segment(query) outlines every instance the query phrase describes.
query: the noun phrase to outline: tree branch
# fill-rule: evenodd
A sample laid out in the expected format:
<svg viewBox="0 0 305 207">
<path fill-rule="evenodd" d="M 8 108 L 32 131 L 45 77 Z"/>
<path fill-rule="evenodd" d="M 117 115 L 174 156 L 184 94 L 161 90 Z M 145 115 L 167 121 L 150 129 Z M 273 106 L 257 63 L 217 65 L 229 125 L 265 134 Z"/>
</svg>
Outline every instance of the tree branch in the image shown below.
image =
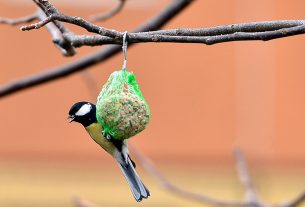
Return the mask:
<svg viewBox="0 0 305 207">
<path fill-rule="evenodd" d="M 262 40 L 264 41 L 291 36 L 305 33 L 305 20 L 287 20 L 285 21 L 279 21 L 257 22 L 227 25 L 209 28 L 196 28 L 192 29 L 188 28 L 182 29 L 174 29 L 141 33 L 137 32 L 128 34 L 127 38 L 129 43 L 158 42 L 192 43 L 201 43 L 209 45 L 223 42 L 249 40 Z M 69 35 L 68 38 L 72 45 L 76 45 L 79 47 L 84 45 L 93 46 L 107 44 L 122 44 L 123 32 L 105 28 L 94 24 L 86 20 L 79 17 L 75 17 L 67 16 L 61 13 L 50 3 L 46 0 L 37 0 L 42 8 L 43 7 L 48 8 L 48 17 L 40 22 L 26 26 L 20 27 L 23 31 L 27 30 L 38 29 L 50 22 L 55 21 L 61 21 L 79 26 L 90 32 L 98 34 L 98 35 L 73 36 Z"/>
<path fill-rule="evenodd" d="M 54 23 L 51 23 L 46 25 L 47 30 L 48 30 L 52 37 L 52 40 L 55 45 L 61 52 L 64 56 L 72 56 L 75 54 L 76 54 L 75 48 L 72 46 L 70 41 L 67 41 L 67 40 L 64 35 L 70 33 L 68 34 L 72 33 L 67 30 L 64 30 L 67 32 L 63 34 Z M 44 12 L 40 9 L 37 11 L 38 19 L 42 20 L 46 18 L 47 18 Z"/>
<path fill-rule="evenodd" d="M 284 204 L 271 204 L 265 203 L 259 199 L 253 183 L 251 178 L 248 172 L 245 159 L 241 150 L 236 148 L 235 152 L 236 164 L 240 181 L 243 185 L 245 189 L 246 195 L 246 201 L 225 201 L 218 199 L 213 198 L 204 194 L 195 193 L 191 192 L 179 187 L 168 180 L 155 166 L 150 159 L 145 156 L 136 148 L 129 144 L 129 147 L 139 163 L 145 170 L 149 174 L 155 179 L 158 184 L 166 190 L 175 195 L 186 199 L 196 201 L 205 205 L 208 205 L 216 207 L 273 207 L 296 207 L 302 204 L 305 200 L 305 192 L 302 193 L 295 198 L 291 201 Z"/>
<path fill-rule="evenodd" d="M 244 32 L 249 33 L 258 32 L 273 31 L 285 28 L 289 28 L 304 25 L 305 21 L 303 20 L 277 20 L 275 21 L 269 21 L 251 22 L 245 23 L 233 24 L 218 26 L 207 28 L 187 28 L 171 29 L 154 31 L 146 32 L 141 32 L 138 34 L 148 34 L 152 35 L 156 34 L 160 35 L 179 36 L 214 36 L 222 34 L 223 35 L 228 34 L 232 34 L 236 32 Z"/>
<path fill-rule="evenodd" d="M 208 28 L 182 29 L 171 29 L 167 30 L 151 31 L 159 28 L 193 1 L 191 0 L 176 0 L 156 18 L 151 22 L 145 25 L 133 32 L 127 34 L 127 39 L 129 44 L 144 42 L 168 42 L 191 43 L 201 43 L 209 45 L 223 42 L 247 40 L 263 40 L 265 41 L 273 39 L 286 37 L 305 33 L 305 20 L 287 20 L 277 21 L 257 22 L 227 25 Z M 95 25 L 79 17 L 73 17 L 67 16 L 61 13 L 47 0 L 33 0 L 45 13 L 46 17 L 37 23 L 21 27 L 22 30 L 38 29 L 46 25 L 53 36 L 57 36 L 57 38 L 53 37 L 53 41 L 62 51 L 66 55 L 71 55 L 75 54 L 74 47 L 80 47 L 85 45 L 92 46 L 107 44 L 122 44 L 123 32 L 120 32 Z M 107 59 L 120 51 L 120 47 L 114 46 L 110 46 L 97 53 L 90 55 L 72 63 L 54 69 L 17 80 L 0 87 L 0 98 L 20 90 L 24 89 L 46 82 L 57 79 L 84 69 L 90 66 Z M 62 25 L 60 22 L 64 22 L 80 26 L 97 35 L 75 35 Z M 62 33 L 55 32 L 54 26 L 51 26 L 50 22 L 54 23 L 55 27 Z"/>
<path fill-rule="evenodd" d="M 305 20 L 283 20 L 281 21 L 271 21 L 236 24 L 227 25 L 208 28 L 195 28 L 173 29 L 157 31 L 129 33 L 127 37 L 129 43 L 160 42 L 185 43 L 202 43 L 208 45 L 232 41 L 257 40 L 261 40 L 266 41 L 305 33 Z M 37 23 L 21 27 L 23 31 L 27 30 L 38 29 L 50 22 L 56 20 L 80 26 L 88 31 L 99 35 L 74 36 L 69 38 L 72 44 L 78 47 L 85 45 L 90 46 L 94 46 L 106 44 L 122 44 L 122 40 L 123 32 L 119 32 L 115 30 L 111 30 L 91 23 L 79 17 L 72 17 L 57 13 L 52 13 L 49 17 Z"/>
<path fill-rule="evenodd" d="M 129 43 L 138 43 L 157 42 L 180 43 L 202 43 L 207 45 L 211 45 L 219 43 L 238 41 L 251 40 L 260 40 L 265 41 L 297 35 L 305 33 L 305 25 L 291 27 L 289 28 L 284 28 L 273 31 L 255 32 L 238 32 L 233 30 L 233 34 L 223 34 L 226 32 L 226 28 L 233 25 L 227 25 L 225 26 L 217 28 L 219 33 L 214 36 L 173 36 L 158 34 L 151 34 L 148 32 L 144 34 L 138 33 L 128 33 L 127 38 Z M 75 36 L 69 36 L 66 38 L 70 40 L 75 47 L 88 46 L 94 46 L 108 44 L 122 44 L 122 38 L 113 38 L 105 36 L 97 35 L 83 35 L 79 36 L 73 35 Z M 194 31 L 198 30 L 203 31 L 210 31 L 211 33 L 215 33 L 215 31 L 211 30 L 213 28 L 207 28 L 205 29 L 194 29 Z M 255 24 L 260 25 L 258 26 L 266 27 L 265 22 L 256 22 Z M 294 22 L 293 20 L 287 20 L 288 24 L 290 21 Z M 275 21 L 270 23 L 274 24 L 278 22 Z M 170 29 L 165 32 L 172 32 Z M 190 31 L 193 32 L 193 30 Z"/>
<path fill-rule="evenodd" d="M 296 197 L 290 201 L 283 204 L 277 205 L 280 207 L 296 207 L 300 205 L 304 202 L 305 202 L 305 191 L 304 191 L 301 193 Z"/>
<path fill-rule="evenodd" d="M 39 18 L 37 18 L 37 13 L 33 13 L 35 14 L 32 14 L 28 16 L 23 17 L 14 19 L 2 17 L 0 19 L 0 24 L 16 25 L 24 23 L 28 23 L 33 21 Z"/>
<path fill-rule="evenodd" d="M 246 206 L 245 203 L 241 202 L 224 201 L 216 199 L 201 193 L 195 193 L 188 191 L 183 188 L 181 188 L 169 181 L 155 166 L 152 162 L 151 160 L 146 157 L 136 148 L 131 145 L 129 145 L 129 147 L 132 151 L 133 155 L 144 169 L 149 174 L 155 179 L 158 184 L 166 190 L 179 197 L 185 198 L 186 199 L 195 201 L 212 206 L 221 207 L 239 207 Z"/>
<path fill-rule="evenodd" d="M 80 17 L 75 17 L 67 16 L 63 14 L 57 9 L 47 0 L 33 0 L 46 14 L 48 17 L 45 19 L 37 23 L 26 26 L 22 26 L 20 29 L 23 31 L 35 29 L 38 29 L 42 27 L 50 22 L 54 22 L 55 24 L 59 21 L 68 23 L 76 25 L 81 27 L 85 29 L 89 32 L 95 33 L 114 38 L 121 38 L 122 34 L 114 30 L 107 29 L 103 27 L 94 24 Z M 55 26 L 58 26 L 60 30 L 61 29 L 65 29 L 64 27 L 57 25 Z M 63 34 L 67 31 L 63 30 L 62 31 Z"/>
<path fill-rule="evenodd" d="M 76 53 L 75 48 L 71 46 L 71 42 L 68 42 L 63 36 L 63 35 L 57 27 L 52 23 L 47 25 L 46 26 L 47 30 L 49 31 L 52 37 L 52 40 L 54 44 L 58 47 L 64 56 L 71 56 L 75 54 Z M 33 14 L 28 16 L 15 19 L 3 18 L 2 16 L 0 19 L 0 24 L 19 25 L 17 24 L 27 23 L 36 20 L 44 21 L 47 17 L 45 13 L 40 9 L 39 9 Z"/>
<path fill-rule="evenodd" d="M 62 66 L 43 72 L 26 77 L 10 82 L 4 85 L 0 86 L 0 98 L 34 86 L 61 78 L 86 69 L 89 67 L 107 59 L 120 52 L 122 47 L 118 46 L 108 46 L 97 52 L 84 57 L 80 59 Z M 173 0 L 171 4 L 163 10 L 156 16 L 149 21 L 142 25 L 142 26 L 135 30 L 135 32 L 141 32 L 159 29 L 160 28 L 188 6 L 193 1 L 185 0 Z M 130 43 L 129 47 L 133 45 Z"/>
<path fill-rule="evenodd" d="M 243 186 L 244 186 L 245 190 L 245 201 L 251 203 L 260 203 L 260 199 L 259 198 L 252 180 L 249 174 L 244 156 L 240 149 L 238 148 L 236 148 L 234 155 L 235 153 L 236 166 L 240 181 Z"/>
</svg>

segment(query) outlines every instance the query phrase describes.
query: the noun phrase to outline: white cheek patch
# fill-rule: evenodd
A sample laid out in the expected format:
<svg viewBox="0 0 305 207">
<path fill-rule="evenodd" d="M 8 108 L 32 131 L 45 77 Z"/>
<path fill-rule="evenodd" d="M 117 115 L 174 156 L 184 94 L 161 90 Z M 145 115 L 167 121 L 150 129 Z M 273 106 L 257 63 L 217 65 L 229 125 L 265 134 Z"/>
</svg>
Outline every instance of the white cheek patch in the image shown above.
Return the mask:
<svg viewBox="0 0 305 207">
<path fill-rule="evenodd" d="M 83 116 L 87 114 L 91 111 L 92 107 L 90 104 L 85 104 L 74 114 L 78 116 Z"/>
</svg>

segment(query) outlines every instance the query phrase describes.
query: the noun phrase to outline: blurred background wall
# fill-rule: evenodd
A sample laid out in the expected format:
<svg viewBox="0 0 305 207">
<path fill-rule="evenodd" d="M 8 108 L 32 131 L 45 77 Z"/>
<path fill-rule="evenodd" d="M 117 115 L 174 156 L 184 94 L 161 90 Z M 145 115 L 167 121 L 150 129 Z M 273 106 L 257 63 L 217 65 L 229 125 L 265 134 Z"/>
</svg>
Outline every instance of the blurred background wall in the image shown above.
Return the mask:
<svg viewBox="0 0 305 207">
<path fill-rule="evenodd" d="M 130 141 L 153 160 L 172 180 L 193 190 L 205 192 L 219 197 L 238 198 L 241 194 L 234 172 L 234 163 L 232 152 L 235 146 L 240 146 L 247 156 L 259 186 L 268 199 L 272 201 L 284 200 L 293 196 L 305 186 L 305 106 L 304 36 L 303 35 L 266 42 L 234 42 L 215 45 L 154 43 L 139 44 L 128 51 L 128 68 L 134 72 L 152 111 L 151 123 L 145 131 Z M 99 204 L 114 206 L 126 205 L 135 206 L 133 199 L 119 171 L 112 161 L 89 137 L 80 125 L 66 123 L 67 112 L 74 102 L 82 100 L 94 101 L 99 91 L 89 89 L 84 80 L 88 73 L 80 73 L 0 99 L 0 182 L 0 206 L 72 206 L 70 199 L 72 195 L 79 195 Z M 166 28 L 193 27 L 206 27 L 234 23 L 266 20 L 305 19 L 303 9 L 305 2 L 301 0 L 286 1 L 264 0 L 253 1 L 247 0 L 229 0 L 225 1 L 201 0 L 195 2 L 166 26 Z M 21 32 L 18 27 L 0 25 L 0 84 L 70 62 L 102 48 L 80 48 L 76 56 L 71 58 L 62 57 L 51 41 L 48 32 L 44 29 L 27 32 Z M 122 12 L 101 25 L 121 31 L 130 30 L 155 14 L 170 1 L 163 0 L 151 1 L 129 0 Z M 80 9 L 75 1 L 54 1 L 55 5 L 66 14 L 84 17 L 109 10 L 117 2 L 113 1 L 91 1 L 82 2 Z M 152 198 L 145 202 L 146 206 L 167 206 L 174 203 L 181 206 L 199 204 L 186 202 L 166 194 L 140 168 L 140 173 L 154 192 Z M 96 83 L 100 89 L 111 72 L 122 67 L 122 54 L 87 70 L 94 78 Z M 35 11 L 34 3 L 30 2 L 9 1 L 1 0 L 0 5 L 0 16 L 15 17 L 27 15 Z M 113 191 L 122 196 L 122 200 L 112 201 L 111 196 Z M 71 28 L 81 34 L 85 32 L 71 25 Z"/>
</svg>

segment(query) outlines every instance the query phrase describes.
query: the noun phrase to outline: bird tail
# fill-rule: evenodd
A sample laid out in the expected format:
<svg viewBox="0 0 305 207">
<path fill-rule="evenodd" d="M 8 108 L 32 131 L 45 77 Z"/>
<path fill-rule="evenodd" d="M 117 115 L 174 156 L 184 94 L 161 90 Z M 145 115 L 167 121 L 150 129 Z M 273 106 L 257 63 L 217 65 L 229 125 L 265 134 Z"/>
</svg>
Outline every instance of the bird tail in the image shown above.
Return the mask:
<svg viewBox="0 0 305 207">
<path fill-rule="evenodd" d="M 140 202 L 143 198 L 147 199 L 150 195 L 150 193 L 143 183 L 135 170 L 134 166 L 131 160 L 128 155 L 127 162 L 122 164 L 122 163 L 118 161 L 120 168 L 124 175 L 128 183 L 134 197 L 137 202 Z"/>
</svg>

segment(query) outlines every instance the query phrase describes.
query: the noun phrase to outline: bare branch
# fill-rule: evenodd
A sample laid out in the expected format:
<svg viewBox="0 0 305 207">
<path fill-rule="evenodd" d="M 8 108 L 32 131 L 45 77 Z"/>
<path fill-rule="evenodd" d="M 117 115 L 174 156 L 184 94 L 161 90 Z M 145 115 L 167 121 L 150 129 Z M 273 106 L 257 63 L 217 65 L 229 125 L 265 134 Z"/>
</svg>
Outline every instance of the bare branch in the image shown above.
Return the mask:
<svg viewBox="0 0 305 207">
<path fill-rule="evenodd" d="M 14 19 L 2 17 L 0 17 L 0 24 L 16 25 L 24 23 L 28 23 L 33 21 L 37 19 L 38 19 L 37 14 L 38 13 L 33 13 L 35 14 L 32 14 L 28 16 L 23 17 Z"/>
<path fill-rule="evenodd" d="M 38 1 L 40 0 L 33 0 L 37 5 L 40 9 L 39 11 L 40 19 L 41 21 L 35 25 L 35 24 L 31 26 L 38 27 L 35 29 L 37 29 L 45 25 L 51 34 L 53 38 L 53 43 L 59 48 L 63 55 L 68 56 L 72 56 L 77 53 L 76 52 L 74 47 L 73 47 L 71 42 L 66 39 L 64 35 L 68 34 L 72 35 L 73 33 L 69 31 L 70 30 L 65 27 L 64 27 L 62 23 L 58 21 L 52 21 L 52 24 L 48 24 L 52 18 L 52 14 L 56 15 L 60 12 L 52 5 L 46 0 Z M 23 27 L 21 27 L 21 30 L 23 30 Z M 41 24 L 39 27 L 39 23 Z M 42 3 L 44 2 L 45 4 Z"/>
<path fill-rule="evenodd" d="M 280 205 L 277 206 L 281 207 L 295 207 L 299 206 L 303 203 L 305 202 L 305 191 L 304 191 L 301 193 L 295 198 L 290 201 Z"/>
<path fill-rule="evenodd" d="M 114 39 L 109 37 L 98 35 L 74 35 L 66 34 L 63 36 L 72 43 L 74 47 L 81 47 L 86 45 L 87 46 L 93 46 L 108 44 L 114 44 L 121 45 L 122 40 L 118 39 Z"/>
<path fill-rule="evenodd" d="M 188 28 L 184 29 L 173 29 L 138 33 L 128 33 L 128 42 L 131 43 L 158 42 L 186 43 L 201 43 L 209 45 L 226 42 L 252 40 L 261 40 L 266 41 L 291 36 L 303 34 L 305 33 L 305 20 L 284 20 L 280 21 L 256 22 L 249 23 L 235 24 L 206 28 L 196 28 L 192 29 Z M 122 44 L 122 37 L 123 33 L 98 26 L 91 23 L 79 17 L 71 17 L 60 14 L 52 14 L 52 15 L 40 22 L 27 26 L 20 27 L 24 30 L 38 29 L 50 22 L 56 20 L 74 24 L 84 28 L 88 31 L 100 35 L 91 35 L 70 37 L 71 44 L 76 45 L 78 47 L 86 45 L 87 46 L 93 46 L 107 44 Z"/>
<path fill-rule="evenodd" d="M 305 21 L 303 20 L 278 20 L 274 21 L 267 21 L 253 22 L 245 23 L 233 24 L 218 26 L 207 28 L 187 28 L 171 29 L 145 32 L 138 33 L 140 34 L 154 35 L 154 34 L 158 35 L 179 36 L 214 36 L 222 34 L 223 35 L 228 34 L 232 34 L 238 32 L 246 32 L 244 33 L 258 32 L 273 31 L 285 28 L 289 28 L 304 25 Z"/>
<path fill-rule="evenodd" d="M 121 52 L 121 46 L 112 46 L 106 47 L 99 51 L 88 56 L 82 58 L 73 62 L 56 68 L 51 69 L 45 72 L 43 72 L 19 79 L 6 84 L 7 85 L 0 86 L 0 97 L 4 97 L 19 91 L 44 83 L 61 78 L 86 69 L 89 67 L 105 60 L 120 52 Z M 142 26 L 135 30 L 135 32 L 141 32 L 155 30 L 160 28 L 174 17 L 194 1 L 184 0 L 173 0 L 171 4 L 163 10 L 156 16 L 149 21 L 142 25 Z M 133 45 L 130 43 L 129 47 Z"/>
<path fill-rule="evenodd" d="M 185 29 L 176 29 L 155 31 L 149 32 L 149 31 L 158 29 L 171 18 L 193 1 L 191 0 L 176 0 L 155 19 L 152 24 L 148 23 L 132 33 L 128 33 L 127 37 L 129 45 L 133 43 L 146 42 L 167 42 L 194 43 L 213 44 L 230 41 L 251 40 L 268 40 L 301 34 L 305 33 L 305 20 L 291 20 L 247 23 L 227 25 L 209 28 Z M 93 46 L 107 44 L 122 44 L 122 39 L 123 33 L 98 26 L 91 23 L 79 17 L 70 17 L 62 14 L 51 4 L 46 0 L 33 0 L 44 11 L 47 16 L 39 22 L 35 24 L 23 27 L 21 28 L 24 30 L 39 28 L 52 22 L 63 35 L 58 38 L 53 42 L 63 49 L 63 53 L 71 55 L 75 53 L 74 47 L 80 47 L 84 45 Z M 119 52 L 121 47 L 111 46 L 102 51 L 79 60 L 73 63 L 45 72 L 31 76 L 12 82 L 0 87 L 0 97 L 27 88 L 77 72 L 106 59 Z M 91 32 L 99 35 L 75 35 L 62 25 L 59 21 L 77 25 L 86 29 Z M 51 34 L 54 29 L 50 29 L 48 25 Z"/>
<path fill-rule="evenodd" d="M 51 16 L 52 14 L 57 15 L 61 15 L 59 11 L 47 0 L 33 0 L 40 9 L 45 13 L 47 17 Z M 58 29 L 63 33 L 68 33 L 69 31 L 68 29 L 64 27 L 61 23 L 57 21 L 53 21 L 53 22 Z M 43 21 L 45 20 L 40 20 Z"/>
<path fill-rule="evenodd" d="M 62 33 L 67 33 L 66 29 L 62 26 L 58 25 L 56 22 L 60 21 L 76 25 L 81 27 L 85 29 L 89 32 L 99 34 L 110 37 L 116 38 L 120 37 L 121 39 L 122 35 L 121 33 L 114 30 L 107 29 L 94 24 L 80 17 L 75 17 L 67 16 L 58 11 L 48 0 L 34 0 L 34 1 L 45 13 L 49 17 L 37 23 L 28 26 L 24 26 L 20 29 L 24 31 L 27 30 L 38 29 L 50 22 L 53 21 L 56 26 L 60 29 Z M 54 21 L 57 20 L 59 21 Z"/>
<path fill-rule="evenodd" d="M 222 201 L 200 193 L 195 193 L 191 192 L 179 187 L 172 183 L 163 175 L 161 173 L 148 158 L 144 156 L 134 147 L 130 145 L 129 146 L 133 154 L 140 163 L 142 167 L 146 170 L 146 172 L 150 174 L 159 184 L 161 186 L 166 190 L 172 193 L 177 196 L 182 197 L 186 199 L 192 200 L 212 206 L 231 207 L 240 207 L 245 206 L 248 204 L 242 202 Z"/>
<path fill-rule="evenodd" d="M 59 30 L 54 24 L 49 24 L 45 26 L 50 33 L 51 34 L 53 43 L 60 49 L 63 55 L 67 56 L 71 56 L 75 54 L 76 53 L 75 49 L 71 45 L 71 43 L 64 39 L 63 35 Z M 5 17 L 0 18 L 0 24 L 5 24 L 16 25 L 24 23 L 28 23 L 35 20 L 45 21 L 47 17 L 45 13 L 40 9 L 38 9 L 34 14 L 24 17 L 14 19 L 4 18 Z"/>
<path fill-rule="evenodd" d="M 121 32 L 120 32 L 113 30 L 106 29 L 97 25 L 93 24 L 86 20 L 80 17 L 72 17 L 57 13 L 53 13 L 45 19 L 37 23 L 26 26 L 22 26 L 21 29 L 23 31 L 35 29 L 38 29 L 44 26 L 50 22 L 57 20 L 59 21 L 68 23 L 76 25 L 81 27 L 85 29 L 89 32 L 90 32 L 114 38 L 121 38 L 122 36 Z"/>
<path fill-rule="evenodd" d="M 240 149 L 235 149 L 235 155 L 237 168 L 240 180 L 244 187 L 246 192 L 246 201 L 225 201 L 218 199 L 213 198 L 204 194 L 195 193 L 191 192 L 179 187 L 168 180 L 155 166 L 150 159 L 143 155 L 138 149 L 131 145 L 129 145 L 132 152 L 141 165 L 156 181 L 161 187 L 177 196 L 190 200 L 196 201 L 206 205 L 214 206 L 219 207 L 273 207 L 296 207 L 305 201 L 305 192 L 303 192 L 291 201 L 284 204 L 275 205 L 264 203 L 259 199 L 255 189 L 254 185 L 250 176 L 248 172 L 245 159 Z"/>
<path fill-rule="evenodd" d="M 220 33 L 214 36 L 172 36 L 156 34 L 150 35 L 149 31 L 145 34 L 137 33 L 127 33 L 128 42 L 131 43 L 159 42 L 182 43 L 201 43 L 209 45 L 226 42 L 238 41 L 251 40 L 259 40 L 266 41 L 284 37 L 293 36 L 305 33 L 305 25 L 300 26 L 295 26 L 295 27 L 279 29 L 274 31 L 256 32 L 237 32 L 235 31 L 231 34 L 223 34 L 228 26 L 225 26 L 219 31 Z M 74 36 L 69 38 L 72 43 L 75 47 L 88 46 L 92 46 L 108 44 L 122 44 L 122 39 L 108 37 L 97 35 L 83 35 L 81 36 Z M 206 30 L 210 30 L 210 28 L 206 28 Z M 258 21 L 256 24 L 260 24 Z M 264 22 L 262 22 L 263 27 Z"/>
<path fill-rule="evenodd" d="M 45 25 L 55 20 L 56 20 L 56 15 L 54 14 L 50 16 L 49 16 L 37 23 L 26 26 L 22 26 L 20 29 L 23 31 L 35 29 L 39 29 Z"/>
<path fill-rule="evenodd" d="M 89 19 L 92 21 L 104 21 L 112 17 L 120 12 L 124 7 L 127 1 L 128 0 L 118 0 L 118 4 L 111 10 L 105 13 L 97 15 L 91 16 Z"/>
<path fill-rule="evenodd" d="M 240 181 L 243 186 L 244 186 L 245 190 L 245 198 L 246 202 L 253 203 L 259 203 L 260 201 L 260 199 L 259 198 L 252 180 L 249 174 L 244 156 L 242 152 L 238 147 L 235 151 L 236 166 Z"/>
<path fill-rule="evenodd" d="M 276 21 L 258 22 L 235 24 L 206 28 L 195 28 L 173 29 L 165 30 L 128 33 L 127 38 L 129 43 L 160 42 L 189 43 L 200 43 L 210 45 L 220 43 L 233 41 L 256 40 L 261 40 L 265 41 L 280 38 L 296 35 L 303 34 L 305 33 L 305 20 L 283 20 L 281 21 Z M 112 29 L 108 29 L 94 24 L 86 20 L 79 17 L 75 17 L 67 16 L 61 13 L 47 0 L 35 0 L 35 3 L 46 13 L 47 17 L 39 22 L 26 26 L 20 27 L 23 31 L 27 30 L 38 29 L 46 25 L 52 21 L 63 34 L 66 41 L 69 45 L 77 47 L 86 46 L 94 46 L 108 44 L 122 44 L 123 33 Z M 64 22 L 76 25 L 98 35 L 75 35 L 67 30 L 60 22 Z"/>
<path fill-rule="evenodd" d="M 51 24 L 47 24 L 46 27 L 50 34 L 51 34 L 53 43 L 54 43 L 64 56 L 72 56 L 77 53 L 76 52 L 70 41 L 66 41 L 68 40 L 63 36 L 66 34 L 61 33 L 61 32 L 58 28 L 54 23 L 49 23 Z M 47 18 L 45 13 L 40 9 L 37 11 L 38 19 L 43 20 Z M 70 35 L 70 32 L 67 32 L 67 34 L 69 33 Z"/>
</svg>

